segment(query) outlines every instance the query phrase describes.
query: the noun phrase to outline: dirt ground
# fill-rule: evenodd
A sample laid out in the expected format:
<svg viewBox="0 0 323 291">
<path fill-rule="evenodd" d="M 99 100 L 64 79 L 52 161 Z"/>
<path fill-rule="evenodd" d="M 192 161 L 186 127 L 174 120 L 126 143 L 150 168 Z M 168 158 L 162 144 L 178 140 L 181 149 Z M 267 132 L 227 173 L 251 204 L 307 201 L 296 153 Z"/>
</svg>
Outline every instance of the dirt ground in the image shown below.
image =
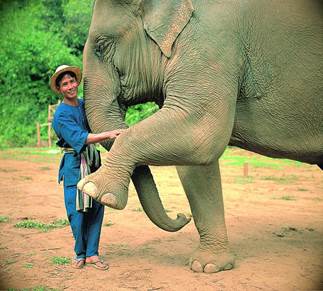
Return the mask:
<svg viewBox="0 0 323 291">
<path fill-rule="evenodd" d="M 0 224 L 0 290 L 30 288 L 66 290 L 251 290 L 323 290 L 323 173 L 318 167 L 299 163 L 269 159 L 238 149 L 231 149 L 221 161 L 221 167 L 227 228 L 232 250 L 236 257 L 236 264 L 234 270 L 211 274 L 201 274 L 190 271 L 187 264 L 190 254 L 198 244 L 198 236 L 193 221 L 177 233 L 168 233 L 159 229 L 151 223 L 142 210 L 135 192 L 131 184 L 128 204 L 125 210 L 119 211 L 106 208 L 100 247 L 101 256 L 111 265 L 107 272 L 97 270 L 88 266 L 81 270 L 72 269 L 70 265 L 54 264 L 53 257 L 73 258 L 73 241 L 69 225 L 44 232 L 40 230 L 14 227 L 16 223 L 29 219 L 49 223 L 57 219 L 66 218 L 63 200 L 63 189 L 56 179 L 60 155 L 45 151 L 42 155 L 11 151 L 0 152 L 0 216 L 6 218 Z M 175 217 L 178 212 L 190 213 L 188 203 L 175 171 L 174 167 L 152 167 L 165 206 L 170 216 Z"/>
</svg>

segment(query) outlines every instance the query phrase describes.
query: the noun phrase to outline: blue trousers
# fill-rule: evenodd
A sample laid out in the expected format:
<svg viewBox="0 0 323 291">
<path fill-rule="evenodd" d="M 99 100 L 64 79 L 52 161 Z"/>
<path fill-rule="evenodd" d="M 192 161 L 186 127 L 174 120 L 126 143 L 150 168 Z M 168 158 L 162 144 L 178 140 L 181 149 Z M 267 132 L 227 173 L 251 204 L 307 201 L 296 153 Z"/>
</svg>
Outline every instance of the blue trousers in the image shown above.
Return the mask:
<svg viewBox="0 0 323 291">
<path fill-rule="evenodd" d="M 64 186 L 64 200 L 68 218 L 72 231 L 75 242 L 74 250 L 76 255 L 76 258 L 79 259 L 88 257 L 98 255 L 99 243 L 104 213 L 104 206 L 94 200 L 93 201 L 92 208 L 87 212 L 78 212 L 76 209 L 76 193 L 77 189 L 76 185 L 74 186 Z"/>
</svg>

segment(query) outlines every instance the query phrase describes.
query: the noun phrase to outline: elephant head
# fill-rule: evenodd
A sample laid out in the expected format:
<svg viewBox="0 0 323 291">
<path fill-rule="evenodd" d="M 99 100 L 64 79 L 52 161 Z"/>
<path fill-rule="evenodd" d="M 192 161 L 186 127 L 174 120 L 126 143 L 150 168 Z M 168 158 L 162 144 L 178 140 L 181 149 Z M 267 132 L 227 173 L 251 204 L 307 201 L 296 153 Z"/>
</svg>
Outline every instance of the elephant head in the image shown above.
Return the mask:
<svg viewBox="0 0 323 291">
<path fill-rule="evenodd" d="M 172 53 L 172 48 L 179 35 L 189 21 L 193 11 L 192 3 L 188 0 L 174 1 L 166 1 L 126 0 L 122 1 L 108 0 L 95 0 L 93 15 L 88 38 L 84 50 L 84 80 L 85 108 L 90 127 L 93 132 L 99 132 L 127 127 L 124 121 L 125 113 L 128 106 L 148 101 L 154 101 L 161 107 L 164 101 L 163 96 L 163 77 L 166 64 Z M 148 167 L 144 165 L 137 165 L 132 174 L 132 179 L 144 210 L 151 220 L 162 229 L 169 231 L 176 231 L 185 225 L 190 220 L 180 213 L 175 221 L 167 216 L 160 200 L 159 195 L 152 176 Z M 103 146 L 109 149 L 112 145 L 108 142 L 104 142 Z"/>
</svg>

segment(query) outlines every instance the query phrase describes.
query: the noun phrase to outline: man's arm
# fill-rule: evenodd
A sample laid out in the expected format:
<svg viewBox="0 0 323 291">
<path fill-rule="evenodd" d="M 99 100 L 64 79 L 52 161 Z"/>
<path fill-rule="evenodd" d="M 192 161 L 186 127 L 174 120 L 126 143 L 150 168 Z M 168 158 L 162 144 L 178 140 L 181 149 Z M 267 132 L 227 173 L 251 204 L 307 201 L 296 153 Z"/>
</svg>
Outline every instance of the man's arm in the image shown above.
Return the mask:
<svg viewBox="0 0 323 291">
<path fill-rule="evenodd" d="M 103 141 L 107 139 L 114 139 L 124 131 L 124 129 L 116 129 L 118 130 L 108 131 L 96 134 L 92 133 L 89 133 L 87 139 L 85 143 L 87 144 L 91 144 L 96 143 Z"/>
</svg>

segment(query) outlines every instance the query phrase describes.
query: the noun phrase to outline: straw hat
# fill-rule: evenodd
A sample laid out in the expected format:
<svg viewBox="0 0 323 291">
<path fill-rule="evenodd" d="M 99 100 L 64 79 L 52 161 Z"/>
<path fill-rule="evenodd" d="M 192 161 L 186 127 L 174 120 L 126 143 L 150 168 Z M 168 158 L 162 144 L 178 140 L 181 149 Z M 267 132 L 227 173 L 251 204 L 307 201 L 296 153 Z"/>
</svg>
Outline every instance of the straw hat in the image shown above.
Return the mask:
<svg viewBox="0 0 323 291">
<path fill-rule="evenodd" d="M 50 87 L 54 92 L 58 94 L 60 93 L 57 89 L 56 85 L 56 81 L 59 75 L 60 75 L 65 72 L 72 72 L 74 73 L 76 77 L 76 81 L 77 81 L 79 85 L 82 79 L 82 75 L 81 71 L 79 67 L 64 65 L 58 66 L 54 74 L 51 76 L 50 81 Z"/>
</svg>

